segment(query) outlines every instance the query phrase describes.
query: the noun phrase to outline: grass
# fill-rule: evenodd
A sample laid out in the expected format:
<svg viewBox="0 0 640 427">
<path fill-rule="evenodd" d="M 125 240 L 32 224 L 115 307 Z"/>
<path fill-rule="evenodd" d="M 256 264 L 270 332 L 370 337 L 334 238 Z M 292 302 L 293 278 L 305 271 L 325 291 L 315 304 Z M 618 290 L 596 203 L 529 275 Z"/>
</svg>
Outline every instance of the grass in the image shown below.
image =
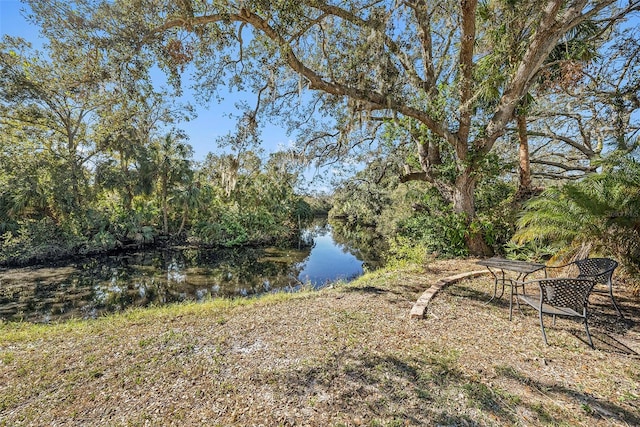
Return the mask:
<svg viewBox="0 0 640 427">
<path fill-rule="evenodd" d="M 463 281 L 442 290 L 429 305 L 426 319 L 409 320 L 409 310 L 420 294 L 439 278 L 477 268 L 472 261 L 437 261 L 425 267 L 408 266 L 372 273 L 354 282 L 318 292 L 280 293 L 258 299 L 212 300 L 198 304 L 182 304 L 129 311 L 91 321 L 74 321 L 51 325 L 0 323 L 0 425 L 143 425 L 298 426 L 515 425 L 640 425 L 639 405 L 640 339 L 637 329 L 639 308 L 634 299 L 620 296 L 627 318 L 621 321 L 606 301 L 595 301 L 591 326 L 597 349 L 592 351 L 584 342 L 584 329 L 574 322 L 561 320 L 547 331 L 551 346 L 544 346 L 535 314 L 514 310 L 514 321 L 508 321 L 508 305 L 505 299 L 485 305 L 492 284 L 485 278 Z"/>
</svg>

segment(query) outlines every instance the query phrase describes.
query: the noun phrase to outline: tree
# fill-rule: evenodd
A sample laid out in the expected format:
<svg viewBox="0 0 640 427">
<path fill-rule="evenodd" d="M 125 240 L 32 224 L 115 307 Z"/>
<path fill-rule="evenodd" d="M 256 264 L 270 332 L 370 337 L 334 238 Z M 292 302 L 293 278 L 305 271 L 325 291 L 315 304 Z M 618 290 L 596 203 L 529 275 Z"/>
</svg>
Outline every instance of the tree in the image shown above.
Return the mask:
<svg viewBox="0 0 640 427">
<path fill-rule="evenodd" d="M 259 100 L 254 113 L 288 110 L 291 125 L 298 127 L 306 142 L 307 153 L 327 159 L 372 143 L 381 123 L 403 117 L 411 119 L 421 136 L 416 142 L 422 170 L 410 176 L 430 181 L 470 223 L 475 215 L 474 193 L 481 164 L 514 116 L 515 108 L 544 68 L 545 61 L 562 36 L 586 20 L 597 18 L 601 25 L 608 25 L 639 9 L 640 1 L 631 0 L 620 10 L 614 0 L 525 1 L 517 21 L 522 37 L 510 60 L 486 50 L 489 30 L 503 23 L 478 19 L 478 0 L 427 2 L 423 0 L 366 2 L 355 0 L 339 4 L 317 0 L 282 0 L 270 2 L 264 0 L 204 2 L 198 1 L 140 0 L 135 2 L 78 0 L 73 2 L 34 0 L 29 1 L 48 34 L 60 38 L 87 36 L 97 46 L 121 51 L 126 63 L 133 63 L 142 55 L 152 55 L 177 84 L 185 67 L 193 62 L 205 88 L 212 94 L 221 83 L 255 91 Z M 440 177 L 438 168 L 445 144 L 455 166 L 454 182 Z M 495 104 L 485 107 L 479 99 L 495 69 L 501 80 L 492 80 L 497 95 Z M 471 233 L 467 242 L 472 253 L 486 253 L 488 248 L 480 235 Z M 321 126 L 309 116 L 318 111 L 333 119 Z M 510 1 L 497 1 L 497 8 L 509 7 Z M 315 92 L 304 103 L 307 88 Z"/>
<path fill-rule="evenodd" d="M 51 176 L 51 198 L 58 204 L 53 208 L 64 216 L 77 209 L 86 198 L 91 197 L 88 193 L 87 164 L 96 154 L 95 130 L 97 110 L 110 101 L 109 95 L 105 90 L 104 84 L 105 72 L 101 65 L 98 51 L 89 49 L 80 51 L 64 50 L 57 44 L 49 45 L 46 54 L 31 50 L 29 45 L 23 40 L 6 36 L 0 45 L 0 111 L 3 127 L 14 126 L 28 131 L 28 138 L 36 142 L 34 154 L 51 156 L 46 165 Z"/>
<path fill-rule="evenodd" d="M 169 231 L 169 199 L 172 192 L 178 188 L 180 184 L 186 184 L 192 180 L 191 160 L 192 152 L 191 147 L 187 144 L 183 143 L 173 135 L 167 134 L 163 139 L 152 144 L 151 149 L 151 160 L 157 181 L 157 191 L 162 213 L 162 231 L 164 235 L 168 235 Z"/>
<path fill-rule="evenodd" d="M 608 32 L 606 27 L 603 31 L 593 21 L 588 20 L 573 28 L 554 48 L 545 62 L 546 68 L 540 77 L 537 88 L 540 95 L 548 95 L 552 88 L 564 88 L 577 85 L 582 78 L 581 70 L 588 66 L 589 62 L 599 59 L 597 50 L 604 42 L 604 33 Z M 536 98 L 529 94 L 522 99 L 521 104 L 516 111 L 516 123 L 519 145 L 519 183 L 518 194 L 523 195 L 529 194 L 531 190 L 532 176 L 530 161 L 529 138 L 528 132 L 527 117 L 532 108 Z"/>
<path fill-rule="evenodd" d="M 104 189 L 118 191 L 124 213 L 131 213 L 134 196 L 152 193 L 154 171 L 150 171 L 148 166 L 151 146 L 153 141 L 160 137 L 162 131 L 167 130 L 183 137 L 181 132 L 170 126 L 182 118 L 188 120 L 190 116 L 190 107 L 169 102 L 170 96 L 164 91 L 158 92 L 144 82 L 138 82 L 134 88 L 122 88 L 122 82 L 113 82 L 114 91 L 120 95 L 117 101 L 105 106 L 99 112 L 102 134 L 98 145 L 99 153 L 96 169 L 97 181 Z"/>
<path fill-rule="evenodd" d="M 40 152 L 38 144 L 30 141 L 28 137 L 29 133 L 28 129 L 23 129 L 19 122 L 2 119 L 0 126 L 0 165 L 0 210 L 0 232 L 15 228 L 18 221 L 25 219 L 40 219 L 44 217 L 55 218 L 55 213 L 51 211 L 51 193 L 49 189 L 50 176 L 44 169 L 45 165 L 52 160 L 47 154 Z M 33 170 L 40 170 L 42 173 L 34 174 Z"/>
</svg>

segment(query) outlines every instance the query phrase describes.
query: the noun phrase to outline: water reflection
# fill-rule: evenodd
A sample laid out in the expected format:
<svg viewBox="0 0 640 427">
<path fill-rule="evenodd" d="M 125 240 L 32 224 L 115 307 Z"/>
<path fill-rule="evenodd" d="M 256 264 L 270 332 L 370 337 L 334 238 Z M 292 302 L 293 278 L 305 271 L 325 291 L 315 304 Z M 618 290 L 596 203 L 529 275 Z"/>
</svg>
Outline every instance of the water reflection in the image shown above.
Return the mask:
<svg viewBox="0 0 640 427">
<path fill-rule="evenodd" d="M 351 226 L 343 221 L 331 221 L 332 236 L 335 244 L 343 247 L 358 259 L 363 260 L 365 270 L 372 271 L 376 270 L 384 266 L 384 255 L 388 250 L 388 246 L 386 240 L 384 239 L 370 227 L 362 226 Z"/>
<path fill-rule="evenodd" d="M 45 322 L 70 318 L 94 318 L 102 313 L 122 310 L 130 306 L 158 305 L 187 300 L 201 301 L 211 297 L 226 297 L 249 296 L 280 290 L 291 291 L 306 283 L 318 287 L 339 279 L 350 279 L 363 273 L 363 262 L 358 256 L 359 252 L 344 241 L 336 243 L 330 227 L 325 223 L 304 233 L 302 241 L 313 245 L 300 245 L 300 249 L 282 249 L 274 248 L 231 250 L 202 250 L 190 248 L 179 248 L 161 251 L 147 251 L 114 256 L 91 258 L 61 266 L 0 270 L 0 319 Z"/>
<path fill-rule="evenodd" d="M 308 230 L 307 234 L 313 237 L 313 247 L 308 257 L 298 266 L 301 270 L 298 275 L 298 279 L 306 283 L 310 283 L 314 286 L 321 286 L 329 282 L 337 280 L 350 280 L 359 276 L 363 273 L 363 261 L 359 259 L 352 253 L 347 245 L 336 243 L 330 228 L 325 225 Z M 303 235 L 303 239 L 307 236 Z"/>
</svg>

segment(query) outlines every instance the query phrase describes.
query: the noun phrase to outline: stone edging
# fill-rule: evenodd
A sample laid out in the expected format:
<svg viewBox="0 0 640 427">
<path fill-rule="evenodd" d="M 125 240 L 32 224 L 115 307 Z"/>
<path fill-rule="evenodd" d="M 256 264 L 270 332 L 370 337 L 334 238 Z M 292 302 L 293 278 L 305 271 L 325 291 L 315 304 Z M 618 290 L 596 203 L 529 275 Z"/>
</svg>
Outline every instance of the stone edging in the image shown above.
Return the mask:
<svg viewBox="0 0 640 427">
<path fill-rule="evenodd" d="M 423 318 L 428 304 L 438 291 L 449 285 L 457 282 L 463 279 L 476 277 L 491 273 L 487 270 L 478 270 L 447 277 L 439 280 L 429 288 L 421 295 L 413 306 L 410 313 L 410 319 L 416 319 Z"/>
</svg>

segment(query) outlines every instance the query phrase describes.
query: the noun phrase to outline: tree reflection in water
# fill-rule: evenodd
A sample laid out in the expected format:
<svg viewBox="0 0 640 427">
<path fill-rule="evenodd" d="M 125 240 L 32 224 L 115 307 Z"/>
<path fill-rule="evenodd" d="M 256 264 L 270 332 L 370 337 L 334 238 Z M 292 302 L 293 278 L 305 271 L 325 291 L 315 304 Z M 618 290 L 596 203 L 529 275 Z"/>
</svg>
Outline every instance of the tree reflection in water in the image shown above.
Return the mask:
<svg viewBox="0 0 640 427">
<path fill-rule="evenodd" d="M 310 285 L 318 287 L 340 278 L 351 278 L 350 269 L 345 273 L 343 268 L 352 269 L 354 261 L 369 271 L 379 265 L 377 251 L 380 239 L 366 237 L 366 233 L 350 231 L 333 224 L 333 240 L 331 240 L 332 230 L 325 222 L 316 226 L 304 236 L 298 249 L 267 248 L 209 249 L 179 248 L 168 250 L 156 250 L 84 259 L 66 265 L 0 270 L 0 318 L 7 320 L 20 320 L 34 322 L 45 322 L 77 318 L 93 318 L 103 313 L 123 310 L 131 306 L 157 305 L 188 300 L 200 301 L 212 297 L 253 296 L 267 292 L 296 290 L 307 280 L 300 273 L 324 261 L 321 257 L 314 256 L 313 252 L 319 245 L 308 247 L 312 240 L 322 239 L 326 247 L 328 238 L 334 249 L 330 263 L 332 268 L 320 268 L 326 275 L 312 279 Z M 343 255 L 335 259 L 336 251 Z"/>
</svg>

